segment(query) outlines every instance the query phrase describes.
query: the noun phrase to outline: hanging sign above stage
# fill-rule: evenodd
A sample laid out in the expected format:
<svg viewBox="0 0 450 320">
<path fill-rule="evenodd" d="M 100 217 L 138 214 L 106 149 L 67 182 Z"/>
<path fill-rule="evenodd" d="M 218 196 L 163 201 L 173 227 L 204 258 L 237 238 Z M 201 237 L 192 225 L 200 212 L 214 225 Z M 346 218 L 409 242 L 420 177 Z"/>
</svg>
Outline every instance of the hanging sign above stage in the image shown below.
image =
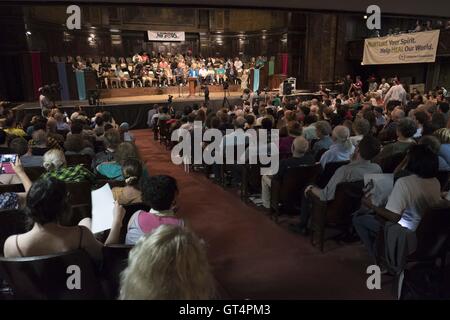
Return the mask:
<svg viewBox="0 0 450 320">
<path fill-rule="evenodd" d="M 438 44 L 440 31 L 436 30 L 421 32 L 395 35 L 377 38 L 373 38 L 365 39 L 363 60 L 362 65 L 385 64 L 423 63 L 435 62 L 436 56 L 436 52 Z"/>
<path fill-rule="evenodd" d="M 171 41 L 185 41 L 185 32 L 173 31 L 148 31 L 148 37 L 149 41 L 166 41 L 164 42 Z"/>
</svg>

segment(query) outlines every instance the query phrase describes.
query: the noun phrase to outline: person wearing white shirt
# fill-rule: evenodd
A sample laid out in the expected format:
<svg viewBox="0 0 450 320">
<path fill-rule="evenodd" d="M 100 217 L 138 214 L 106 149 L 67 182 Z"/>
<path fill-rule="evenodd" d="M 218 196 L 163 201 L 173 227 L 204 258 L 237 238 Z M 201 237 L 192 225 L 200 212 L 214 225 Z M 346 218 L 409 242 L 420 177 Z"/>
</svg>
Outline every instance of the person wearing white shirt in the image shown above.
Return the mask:
<svg viewBox="0 0 450 320">
<path fill-rule="evenodd" d="M 370 198 L 363 198 L 363 205 L 370 210 L 366 214 L 354 215 L 353 222 L 356 231 L 368 250 L 371 256 L 375 257 L 375 244 L 378 233 L 381 229 L 382 225 L 377 215 L 389 221 L 395 222 L 412 232 L 415 232 L 420 223 L 421 219 L 428 209 L 437 205 L 441 202 L 440 182 L 434 177 L 438 174 L 438 156 L 430 150 L 428 145 L 419 145 L 411 146 L 408 155 L 408 160 L 404 172 L 409 175 L 399 178 L 395 183 L 392 191 L 389 197 L 385 208 L 372 206 Z M 370 213 L 375 212 L 375 215 Z"/>
<path fill-rule="evenodd" d="M 326 164 L 332 162 L 349 161 L 354 152 L 355 148 L 352 144 L 349 139 L 350 133 L 349 129 L 344 126 L 340 125 L 335 127 L 332 133 L 332 138 L 334 142 L 328 150 L 321 156 L 320 161 L 322 168 L 325 168 Z"/>
<path fill-rule="evenodd" d="M 391 87 L 384 98 L 384 102 L 386 106 L 390 101 L 399 101 L 401 102 L 403 106 L 405 106 L 407 102 L 406 96 L 407 94 L 405 90 L 402 85 L 397 81 L 399 80 L 395 80 L 395 84 Z"/>
</svg>

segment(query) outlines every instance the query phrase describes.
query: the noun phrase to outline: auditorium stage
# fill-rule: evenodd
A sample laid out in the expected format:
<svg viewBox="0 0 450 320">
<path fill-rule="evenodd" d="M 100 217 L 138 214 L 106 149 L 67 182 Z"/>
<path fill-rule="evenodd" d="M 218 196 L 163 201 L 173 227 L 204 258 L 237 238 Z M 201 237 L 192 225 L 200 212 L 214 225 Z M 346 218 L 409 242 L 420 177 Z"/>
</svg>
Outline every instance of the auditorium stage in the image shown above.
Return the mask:
<svg viewBox="0 0 450 320">
<path fill-rule="evenodd" d="M 69 114 L 80 107 L 91 117 L 97 112 L 102 111 L 109 111 L 117 122 L 128 122 L 131 129 L 139 129 L 147 127 L 147 114 L 154 104 L 163 105 L 168 105 L 168 95 L 141 95 L 139 96 L 134 96 L 105 98 L 101 100 L 99 105 L 89 105 L 87 100 L 60 101 L 56 102 L 60 109 L 69 113 Z M 203 95 L 189 96 L 185 94 L 181 97 L 176 94 L 172 94 L 173 98 L 172 105 L 176 111 L 181 110 L 187 105 L 191 106 L 195 103 L 199 104 L 205 101 Z M 38 102 L 29 102 L 20 104 L 13 109 L 18 112 L 22 112 L 35 115 L 40 114 L 40 108 Z M 224 92 L 211 92 L 209 104 L 213 109 L 219 109 L 224 103 Z M 227 99 L 230 105 L 241 104 L 241 92 L 231 92 L 227 95 Z"/>
</svg>

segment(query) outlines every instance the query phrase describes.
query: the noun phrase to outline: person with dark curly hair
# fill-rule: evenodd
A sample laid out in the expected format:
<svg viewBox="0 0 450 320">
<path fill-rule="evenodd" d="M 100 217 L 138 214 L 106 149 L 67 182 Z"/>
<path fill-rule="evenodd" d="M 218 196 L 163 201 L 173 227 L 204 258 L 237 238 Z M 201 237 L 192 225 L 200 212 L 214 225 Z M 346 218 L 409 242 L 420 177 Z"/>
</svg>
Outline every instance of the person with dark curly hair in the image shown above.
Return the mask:
<svg viewBox="0 0 450 320">
<path fill-rule="evenodd" d="M 184 221 L 176 215 L 174 208 L 176 204 L 175 200 L 178 193 L 177 181 L 172 177 L 165 175 L 158 175 L 150 177 L 143 178 L 141 184 L 142 200 L 151 207 L 150 211 L 139 210 L 133 214 L 128 225 L 128 231 L 126 237 L 126 244 L 135 244 L 143 235 L 150 233 L 161 225 L 175 225 L 184 226 Z"/>
</svg>

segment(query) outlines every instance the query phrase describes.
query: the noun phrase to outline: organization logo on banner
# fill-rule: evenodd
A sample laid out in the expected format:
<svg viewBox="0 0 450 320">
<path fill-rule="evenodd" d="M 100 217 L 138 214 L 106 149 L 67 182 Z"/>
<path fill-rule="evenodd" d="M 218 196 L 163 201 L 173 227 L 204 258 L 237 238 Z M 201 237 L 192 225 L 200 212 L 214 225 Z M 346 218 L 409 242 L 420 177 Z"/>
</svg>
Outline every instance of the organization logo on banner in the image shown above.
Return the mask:
<svg viewBox="0 0 450 320">
<path fill-rule="evenodd" d="M 164 42 L 171 41 L 185 41 L 185 32 L 175 31 L 148 31 L 148 37 L 149 41 L 166 41 Z"/>
<path fill-rule="evenodd" d="M 435 62 L 440 33 L 439 29 L 430 31 L 402 34 L 376 38 L 371 38 L 365 39 L 364 48 L 364 52 L 362 65 L 386 64 L 415 63 L 420 63 Z"/>
</svg>

